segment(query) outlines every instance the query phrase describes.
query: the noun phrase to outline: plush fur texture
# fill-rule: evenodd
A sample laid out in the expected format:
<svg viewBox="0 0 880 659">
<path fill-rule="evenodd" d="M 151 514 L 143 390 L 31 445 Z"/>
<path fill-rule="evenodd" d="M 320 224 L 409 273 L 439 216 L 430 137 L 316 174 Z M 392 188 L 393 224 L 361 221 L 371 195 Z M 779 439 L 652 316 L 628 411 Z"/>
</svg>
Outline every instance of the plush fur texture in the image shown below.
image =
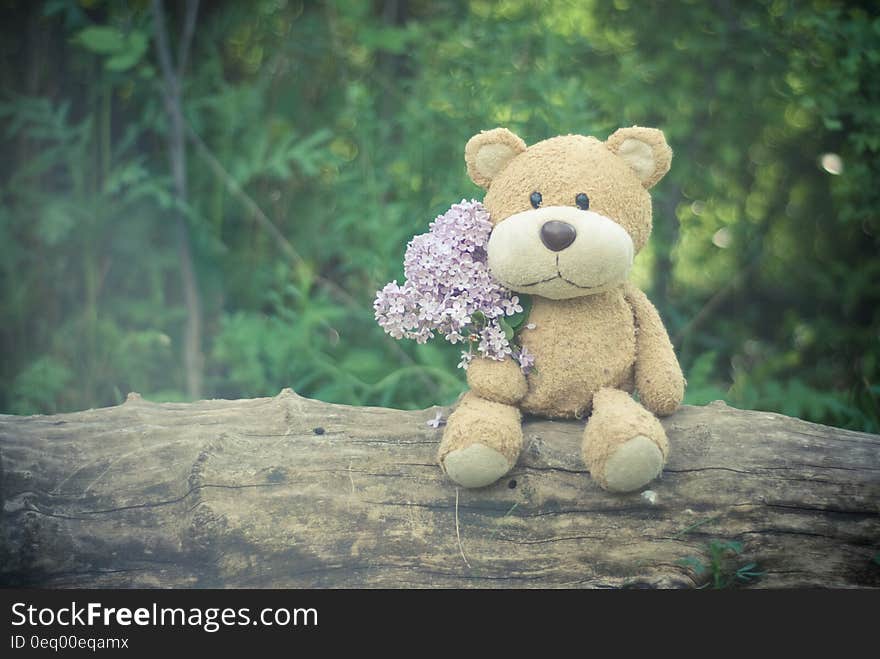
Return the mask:
<svg viewBox="0 0 880 659">
<path fill-rule="evenodd" d="M 490 269 L 508 288 L 534 296 L 529 325 L 521 334 L 522 345 L 535 356 L 535 369 L 525 377 L 514 361 L 473 360 L 468 370 L 469 391 L 449 418 L 439 452 L 439 461 L 453 481 L 468 487 L 478 487 L 496 481 L 515 464 L 522 446 L 520 411 L 552 418 L 589 418 L 584 436 L 583 457 L 595 480 L 610 491 L 629 491 L 643 487 L 660 473 L 669 451 L 666 435 L 655 415 L 671 415 L 682 402 L 685 382 L 659 313 L 642 292 L 625 280 L 634 255 L 646 244 L 651 230 L 651 200 L 647 191 L 668 171 L 672 154 L 660 130 L 634 127 L 617 130 L 606 142 L 579 135 L 555 137 L 529 147 L 509 130 L 498 128 L 472 137 L 464 155 L 471 179 L 488 190 L 484 202 L 495 226 L 488 248 Z M 561 250 L 552 250 L 540 239 L 543 224 L 551 221 L 568 223 L 577 235 Z M 578 208 L 576 199 L 581 192 L 589 196 L 589 210 Z M 540 192 L 541 204 L 535 209 L 533 192 Z M 637 389 L 640 403 L 630 396 Z"/>
<path fill-rule="evenodd" d="M 491 401 L 469 391 L 461 398 L 456 409 L 448 418 L 438 456 L 442 467 L 456 482 L 466 487 L 479 487 L 491 484 L 506 473 L 515 465 L 523 444 L 520 411 L 514 406 Z M 449 456 L 463 453 L 475 446 L 479 447 L 469 465 L 464 461 L 448 463 Z M 496 460 L 499 454 L 504 460 Z M 456 472 L 462 475 L 456 479 Z"/>
<path fill-rule="evenodd" d="M 467 381 L 471 390 L 484 399 L 509 405 L 516 405 L 528 394 L 528 384 L 525 376 L 516 362 L 510 359 L 499 361 L 491 359 L 478 359 L 473 361 L 467 371 Z"/>
<path fill-rule="evenodd" d="M 604 467 L 617 449 L 629 440 L 641 436 L 646 437 L 654 443 L 660 451 L 664 462 L 669 452 L 668 442 L 664 431 L 657 418 L 640 405 L 626 392 L 609 388 L 603 388 L 594 395 L 595 408 L 586 429 L 582 451 L 584 459 L 594 478 L 603 486 L 608 485 Z"/>
<path fill-rule="evenodd" d="M 505 168 L 514 157 L 526 151 L 527 147 L 523 140 L 505 128 L 497 128 L 492 130 L 483 132 L 471 139 L 466 146 L 465 157 L 469 175 L 474 182 L 481 187 L 488 188 L 491 181 L 501 170 Z"/>
<path fill-rule="evenodd" d="M 633 127 L 619 129 L 607 139 L 606 145 L 609 150 L 622 158 L 634 171 L 646 189 L 653 187 L 670 170 L 672 155 L 672 151 L 666 142 L 663 132 L 655 128 Z"/>
</svg>

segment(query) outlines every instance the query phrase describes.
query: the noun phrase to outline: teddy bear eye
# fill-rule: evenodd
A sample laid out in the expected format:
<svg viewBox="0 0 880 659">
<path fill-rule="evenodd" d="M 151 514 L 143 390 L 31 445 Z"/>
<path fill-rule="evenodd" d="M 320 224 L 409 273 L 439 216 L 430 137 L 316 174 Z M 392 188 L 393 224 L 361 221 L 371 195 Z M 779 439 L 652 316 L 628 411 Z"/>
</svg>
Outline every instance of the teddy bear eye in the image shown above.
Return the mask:
<svg viewBox="0 0 880 659">
<path fill-rule="evenodd" d="M 575 199 L 577 207 L 582 210 L 588 210 L 590 204 L 588 195 L 582 192 L 577 194 Z"/>
<path fill-rule="evenodd" d="M 533 208 L 537 209 L 541 205 L 542 201 L 542 196 L 540 192 L 534 191 L 536 192 L 531 193 L 530 198 L 530 202 Z"/>
</svg>

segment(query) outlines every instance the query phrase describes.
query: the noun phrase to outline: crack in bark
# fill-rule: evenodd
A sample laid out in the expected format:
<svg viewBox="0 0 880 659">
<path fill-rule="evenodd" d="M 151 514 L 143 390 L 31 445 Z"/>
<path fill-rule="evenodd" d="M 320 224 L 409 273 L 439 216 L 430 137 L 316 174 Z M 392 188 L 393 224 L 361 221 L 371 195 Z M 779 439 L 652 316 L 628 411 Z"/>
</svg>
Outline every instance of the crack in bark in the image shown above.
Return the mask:
<svg viewBox="0 0 880 659">
<path fill-rule="evenodd" d="M 585 469 L 581 470 L 556 466 L 542 466 L 525 464 L 516 466 L 520 469 L 523 469 L 528 471 L 547 472 L 558 472 L 589 476 L 590 472 Z"/>
<path fill-rule="evenodd" d="M 794 530 L 795 529 L 765 528 L 752 530 L 744 531 L 735 534 L 735 537 L 746 535 L 790 535 L 812 537 L 820 538 L 824 540 L 840 543 L 844 541 L 849 545 L 869 547 L 875 546 L 870 540 L 865 540 L 858 538 L 845 538 L 840 534 L 831 535 L 819 532 Z"/>
<path fill-rule="evenodd" d="M 880 511 L 862 510 L 850 510 L 830 508 L 824 508 L 805 506 L 774 503 L 764 503 L 760 505 L 772 508 L 779 508 L 800 511 L 806 513 L 821 513 L 830 514 L 853 515 L 865 517 L 880 517 Z"/>
<path fill-rule="evenodd" d="M 161 507 L 179 503 L 203 489 L 243 489 L 267 487 L 277 487 L 283 483 L 261 483 L 259 484 L 231 485 L 215 484 L 204 484 L 195 486 L 183 495 L 171 499 L 155 502 L 148 502 L 92 511 L 79 511 L 70 515 L 46 512 L 35 507 L 23 508 L 6 514 L 13 515 L 27 513 L 36 513 L 44 516 L 64 519 L 86 521 L 94 519 L 91 515 L 109 514 L 128 510 Z"/>
<path fill-rule="evenodd" d="M 589 540 L 606 541 L 609 535 L 599 536 L 584 534 L 586 535 L 564 536 L 556 537 L 532 540 L 523 540 L 512 538 L 500 534 L 495 537 L 496 539 L 519 545 L 530 545 L 545 544 L 577 540 Z"/>
</svg>

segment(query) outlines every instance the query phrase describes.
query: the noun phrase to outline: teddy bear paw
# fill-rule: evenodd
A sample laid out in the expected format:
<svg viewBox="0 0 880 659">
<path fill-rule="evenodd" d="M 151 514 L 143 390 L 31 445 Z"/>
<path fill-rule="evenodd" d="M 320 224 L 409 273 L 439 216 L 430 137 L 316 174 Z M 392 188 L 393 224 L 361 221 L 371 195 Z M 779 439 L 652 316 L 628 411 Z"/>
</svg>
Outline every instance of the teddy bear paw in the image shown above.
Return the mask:
<svg viewBox="0 0 880 659">
<path fill-rule="evenodd" d="M 467 488 L 476 488 L 486 486 L 495 482 L 510 470 L 512 465 L 502 453 L 481 443 L 475 443 L 463 448 L 451 451 L 442 460 L 444 470 L 451 480 L 460 485 Z"/>
<path fill-rule="evenodd" d="M 643 435 L 637 435 L 623 444 L 611 455 L 605 466 L 605 478 L 607 490 L 614 492 L 629 492 L 637 490 L 654 480 L 661 472 L 664 460 L 661 452 L 655 442 Z"/>
</svg>

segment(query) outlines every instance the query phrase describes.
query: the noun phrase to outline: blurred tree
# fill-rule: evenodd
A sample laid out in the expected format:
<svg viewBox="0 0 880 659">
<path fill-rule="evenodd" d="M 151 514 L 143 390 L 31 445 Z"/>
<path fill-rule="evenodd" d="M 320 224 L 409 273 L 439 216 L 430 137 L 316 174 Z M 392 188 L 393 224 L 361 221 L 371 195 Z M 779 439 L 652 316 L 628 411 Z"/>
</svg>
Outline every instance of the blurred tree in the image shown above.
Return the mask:
<svg viewBox="0 0 880 659">
<path fill-rule="evenodd" d="M 202 308 L 200 288 L 194 272 L 190 233 L 183 211 L 189 204 L 188 193 L 187 155 L 182 94 L 183 78 L 186 72 L 198 11 L 198 0 L 187 0 L 183 24 L 176 55 L 172 53 L 166 22 L 163 0 L 152 0 L 152 18 L 155 36 L 155 45 L 163 80 L 162 92 L 168 120 L 167 141 L 170 167 L 174 186 L 175 201 L 181 208 L 175 219 L 177 250 L 181 271 L 181 281 L 187 315 L 185 338 L 183 344 L 183 358 L 188 396 L 192 399 L 201 399 L 204 362 L 202 351 Z"/>
</svg>

